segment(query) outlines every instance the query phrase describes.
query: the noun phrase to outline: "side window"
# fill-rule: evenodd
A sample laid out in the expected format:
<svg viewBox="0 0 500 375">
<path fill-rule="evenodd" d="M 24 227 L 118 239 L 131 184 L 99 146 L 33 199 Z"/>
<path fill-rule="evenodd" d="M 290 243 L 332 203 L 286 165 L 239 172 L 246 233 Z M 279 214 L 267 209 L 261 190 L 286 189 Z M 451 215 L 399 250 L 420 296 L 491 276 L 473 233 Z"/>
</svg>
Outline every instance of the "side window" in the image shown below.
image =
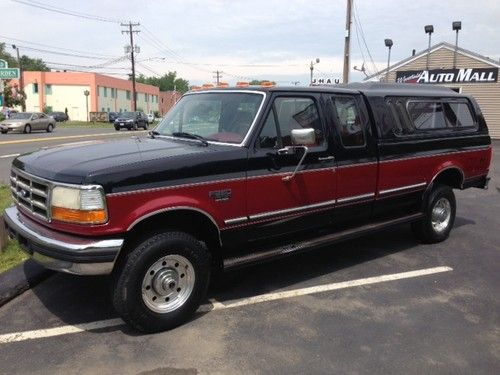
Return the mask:
<svg viewBox="0 0 500 375">
<path fill-rule="evenodd" d="M 449 127 L 453 128 L 457 128 L 474 127 L 475 125 L 470 109 L 466 102 L 456 101 L 452 102 L 443 102 L 443 106 L 446 119 Z"/>
<path fill-rule="evenodd" d="M 337 116 L 337 122 L 342 142 L 345 147 L 359 147 L 365 145 L 365 138 L 359 110 L 354 97 L 350 96 L 335 96 L 332 100 Z"/>
<path fill-rule="evenodd" d="M 273 111 L 271 111 L 259 135 L 258 142 L 258 148 L 275 148 L 279 146 L 277 129 L 274 117 Z"/>
<path fill-rule="evenodd" d="M 279 97 L 275 99 L 273 109 L 269 114 L 259 136 L 258 145 L 262 148 L 268 148 L 292 146 L 291 133 L 293 129 L 297 129 L 314 128 L 316 136 L 316 147 L 324 143 L 324 134 L 318 110 L 314 100 L 310 98 L 288 97 Z M 276 116 L 278 124 L 274 121 Z"/>
<path fill-rule="evenodd" d="M 433 101 L 408 101 L 407 107 L 410 118 L 416 130 L 429 130 L 444 129 L 448 127 L 445 119 L 442 102 Z"/>
</svg>

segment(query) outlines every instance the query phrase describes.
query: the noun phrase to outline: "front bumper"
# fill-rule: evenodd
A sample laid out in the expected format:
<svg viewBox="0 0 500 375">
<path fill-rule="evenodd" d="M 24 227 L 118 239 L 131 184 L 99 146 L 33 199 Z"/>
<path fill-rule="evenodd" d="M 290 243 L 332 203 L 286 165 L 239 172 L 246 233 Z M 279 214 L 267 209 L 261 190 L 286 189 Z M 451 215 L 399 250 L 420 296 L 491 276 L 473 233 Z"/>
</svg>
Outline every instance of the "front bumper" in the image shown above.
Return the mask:
<svg viewBox="0 0 500 375">
<path fill-rule="evenodd" d="M 36 261 L 45 267 L 53 270 L 82 275 L 94 275 L 111 273 L 120 250 L 124 242 L 123 238 L 106 239 L 86 238 L 58 232 L 47 228 L 39 224 L 20 213 L 16 206 L 5 209 L 4 219 L 9 235 L 19 241 L 22 249 Z"/>
</svg>

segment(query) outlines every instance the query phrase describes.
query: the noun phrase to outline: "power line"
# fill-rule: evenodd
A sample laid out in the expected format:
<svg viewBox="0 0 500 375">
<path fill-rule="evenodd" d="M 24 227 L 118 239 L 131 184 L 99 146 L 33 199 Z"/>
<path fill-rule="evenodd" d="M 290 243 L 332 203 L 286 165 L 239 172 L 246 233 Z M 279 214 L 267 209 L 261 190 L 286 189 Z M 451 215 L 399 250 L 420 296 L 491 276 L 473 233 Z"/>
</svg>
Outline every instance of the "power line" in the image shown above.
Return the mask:
<svg viewBox="0 0 500 375">
<path fill-rule="evenodd" d="M 52 51 L 23 45 L 19 45 L 19 47 L 25 50 L 30 50 L 44 53 L 49 54 L 64 56 L 76 57 L 88 59 L 109 60 L 109 57 L 96 56 L 68 53 L 64 52 Z"/>
<path fill-rule="evenodd" d="M 357 21 L 359 28 L 361 37 L 366 50 L 372 64 L 373 68 L 378 73 L 378 69 L 373 59 L 369 48 L 368 47 L 365 37 L 364 32 L 361 21 L 359 16 L 359 12 L 356 5 L 356 2 L 354 2 L 354 16 L 355 24 Z"/>
<path fill-rule="evenodd" d="M 0 35 L 0 39 L 6 40 L 11 42 L 13 41 L 17 43 L 19 42 L 24 43 L 25 43 L 37 46 L 47 47 L 53 49 L 78 53 L 83 54 L 89 53 L 89 51 L 85 51 L 77 50 L 66 48 L 58 47 L 40 43 L 32 42 L 16 38 Z M 116 56 L 110 55 L 97 53 L 93 52 L 97 56 L 107 57 L 109 58 L 114 57 Z"/>
<path fill-rule="evenodd" d="M 40 2 L 31 0 L 11 0 L 11 1 L 25 5 L 41 9 L 48 11 L 80 18 L 90 20 L 112 23 L 120 23 L 120 20 L 103 17 L 86 13 L 69 10 Z"/>
</svg>

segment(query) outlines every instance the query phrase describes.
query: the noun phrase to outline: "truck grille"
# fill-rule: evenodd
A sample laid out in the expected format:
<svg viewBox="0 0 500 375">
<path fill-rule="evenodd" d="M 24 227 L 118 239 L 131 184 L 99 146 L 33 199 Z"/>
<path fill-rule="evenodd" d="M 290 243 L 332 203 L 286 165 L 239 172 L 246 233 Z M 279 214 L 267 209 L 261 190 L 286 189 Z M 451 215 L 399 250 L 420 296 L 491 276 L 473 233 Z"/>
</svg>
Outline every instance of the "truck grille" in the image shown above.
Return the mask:
<svg viewBox="0 0 500 375">
<path fill-rule="evenodd" d="M 19 171 L 15 169 L 12 169 L 10 179 L 11 189 L 14 201 L 21 207 L 29 211 L 35 216 L 44 220 L 49 221 L 49 213 L 48 209 L 49 203 L 49 194 L 50 190 L 48 184 L 42 180 L 35 177 Z"/>
</svg>

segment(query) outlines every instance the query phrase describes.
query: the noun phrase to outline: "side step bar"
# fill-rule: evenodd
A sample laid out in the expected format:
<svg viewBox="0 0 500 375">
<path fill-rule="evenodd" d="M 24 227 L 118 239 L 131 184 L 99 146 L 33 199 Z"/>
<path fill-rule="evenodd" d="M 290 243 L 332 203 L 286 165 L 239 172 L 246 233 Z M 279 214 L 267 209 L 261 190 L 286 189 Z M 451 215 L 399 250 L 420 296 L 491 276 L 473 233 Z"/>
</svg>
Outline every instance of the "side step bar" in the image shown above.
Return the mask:
<svg viewBox="0 0 500 375">
<path fill-rule="evenodd" d="M 419 219 L 423 217 L 423 212 L 414 214 L 390 220 L 367 224 L 363 226 L 349 229 L 294 243 L 258 252 L 251 253 L 244 255 L 224 259 L 223 266 L 225 270 L 233 269 L 274 259 L 290 255 L 326 245 L 365 235 L 366 234 L 377 231 L 383 228 L 411 222 Z"/>
</svg>

